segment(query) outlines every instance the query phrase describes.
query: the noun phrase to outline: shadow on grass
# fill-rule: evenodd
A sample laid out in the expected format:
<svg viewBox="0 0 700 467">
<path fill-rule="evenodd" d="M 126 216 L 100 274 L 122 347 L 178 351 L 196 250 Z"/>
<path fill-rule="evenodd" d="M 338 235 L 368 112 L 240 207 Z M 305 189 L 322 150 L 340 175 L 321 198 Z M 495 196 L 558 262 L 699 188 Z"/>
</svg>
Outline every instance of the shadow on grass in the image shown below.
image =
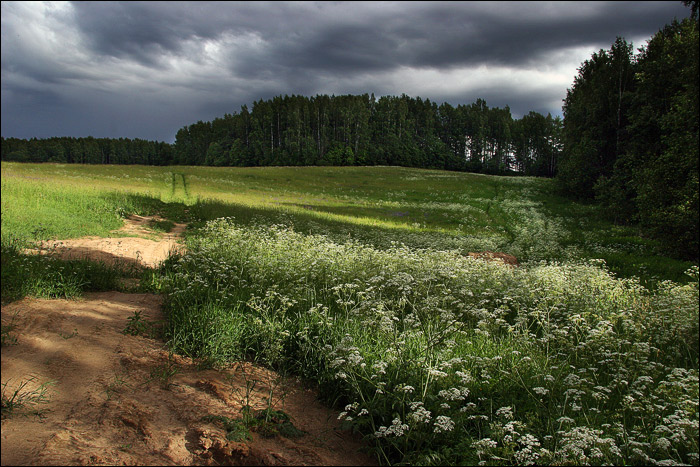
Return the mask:
<svg viewBox="0 0 700 467">
<path fill-rule="evenodd" d="M 109 203 L 116 206 L 121 217 L 126 217 L 130 214 L 135 214 L 145 216 L 158 215 L 171 221 L 185 223 L 193 220 L 190 213 L 190 206 L 183 202 L 165 202 L 158 198 L 144 194 L 119 192 L 121 193 L 111 193 L 103 195 L 104 199 Z"/>
<path fill-rule="evenodd" d="M 60 298 L 73 299 L 81 297 L 85 292 L 120 290 L 124 288 L 123 283 L 124 278 L 140 277 L 144 268 L 131 260 L 100 251 L 83 251 L 73 252 L 73 259 L 62 259 L 49 255 L 28 254 L 8 242 L 3 242 L 1 260 L 1 300 L 3 305 L 28 296 L 43 298 Z"/>
<path fill-rule="evenodd" d="M 207 221 L 222 217 L 234 217 L 239 224 L 286 225 L 301 233 L 326 235 L 334 241 L 343 242 L 350 239 L 368 244 L 378 248 L 387 248 L 398 242 L 413 248 L 458 249 L 464 254 L 497 248 L 502 252 L 513 254 L 509 249 L 513 239 L 498 237 L 496 230 L 489 229 L 469 235 L 439 231 L 429 224 L 424 227 L 417 227 L 413 222 L 411 211 L 398 208 L 394 211 L 378 208 L 310 205 L 302 202 L 276 205 L 262 206 L 251 206 L 244 203 L 206 199 L 164 202 L 159 198 L 146 194 L 120 192 L 104 195 L 108 204 L 115 206 L 122 217 L 132 214 L 147 215 L 158 215 L 168 220 L 190 224 L 190 228 L 184 234 L 184 238 L 192 234 Z M 633 241 L 628 252 L 623 244 L 615 251 L 588 251 L 584 246 L 582 258 L 604 258 L 613 273 L 620 277 L 638 276 L 643 282 L 650 284 L 666 279 L 682 282 L 688 282 L 684 272 L 693 264 L 650 252 L 641 253 L 634 250 L 635 246 Z M 562 260 L 554 255 L 550 260 Z"/>
<path fill-rule="evenodd" d="M 493 236 L 491 232 L 473 236 L 439 232 L 426 228 L 418 228 L 408 223 L 403 211 L 390 212 L 380 209 L 361 213 L 352 208 L 339 208 L 298 203 L 279 206 L 249 206 L 208 199 L 200 200 L 190 207 L 189 215 L 194 221 L 193 227 L 202 227 L 206 221 L 222 217 L 234 217 L 239 224 L 279 224 L 293 226 L 294 230 L 306 234 L 322 234 L 339 243 L 351 239 L 373 245 L 378 248 L 388 248 L 394 243 L 401 243 L 414 248 L 457 249 L 466 255 L 470 251 L 483 251 L 485 246 L 496 241 L 502 253 L 510 253 L 509 246 L 513 240 Z M 652 287 L 662 280 L 671 280 L 685 284 L 690 280 L 685 273 L 694 263 L 679 260 L 652 253 L 641 254 L 623 250 L 613 252 L 595 252 L 585 251 L 580 259 L 595 258 L 605 259 L 610 269 L 616 276 L 624 278 L 639 277 L 642 283 Z M 562 260 L 553 255 L 549 260 Z M 376 220 L 377 224 L 372 224 L 372 220 Z"/>
<path fill-rule="evenodd" d="M 422 228 L 410 224 L 401 216 L 393 216 L 388 210 L 379 210 L 375 213 L 356 212 L 352 214 L 352 209 L 345 211 L 342 208 L 331 210 L 324 206 L 315 206 L 303 204 L 292 204 L 284 206 L 250 206 L 242 204 L 225 203 L 220 201 L 208 199 L 199 201 L 190 207 L 190 215 L 197 220 L 192 223 L 192 227 L 202 227 L 206 221 L 224 217 L 233 217 L 240 225 L 257 224 L 270 225 L 279 224 L 293 227 L 295 231 L 306 234 L 316 234 L 325 235 L 340 243 L 350 239 L 367 243 L 379 248 L 388 248 L 394 243 L 402 243 L 407 246 L 416 248 L 457 249 L 469 243 L 469 237 L 457 234 L 452 235 L 443 231 L 439 232 L 429 226 Z"/>
</svg>

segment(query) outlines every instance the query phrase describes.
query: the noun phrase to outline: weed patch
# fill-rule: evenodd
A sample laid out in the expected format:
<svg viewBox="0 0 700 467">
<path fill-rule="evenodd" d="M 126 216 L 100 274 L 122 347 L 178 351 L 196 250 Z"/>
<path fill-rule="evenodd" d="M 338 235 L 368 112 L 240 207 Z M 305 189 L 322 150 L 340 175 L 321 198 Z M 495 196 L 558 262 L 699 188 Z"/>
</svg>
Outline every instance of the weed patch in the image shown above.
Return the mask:
<svg viewBox="0 0 700 467">
<path fill-rule="evenodd" d="M 12 333 L 16 329 L 16 325 L 12 322 L 14 321 L 14 316 L 12 320 L 8 325 L 2 325 L 0 330 L 1 346 L 3 347 L 7 345 L 13 345 L 17 343 L 17 336 Z"/>
<path fill-rule="evenodd" d="M 244 420 L 234 419 L 219 415 L 207 415 L 202 418 L 202 420 L 213 423 L 225 429 L 227 434 L 226 437 L 229 441 L 243 441 L 251 439 L 250 428 L 242 421 Z"/>
<path fill-rule="evenodd" d="M 284 226 L 242 225 L 229 218 L 208 223 L 163 279 L 172 349 L 200 358 L 229 362 L 244 357 L 317 381 L 324 399 L 344 408 L 338 417 L 347 427 L 364 434 L 382 463 L 451 464 L 504 463 L 575 463 L 580 448 L 591 462 L 615 464 L 667 459 L 688 463 L 697 455 L 698 437 L 687 430 L 697 426 L 698 360 L 698 270 L 693 267 L 688 284 L 664 282 L 652 292 L 634 279 L 616 279 L 600 261 L 538 262 L 514 269 L 464 256 L 458 251 L 415 249 L 400 244 L 384 250 L 351 240 L 341 244 L 326 236 L 302 234 Z M 243 394 L 243 422 L 249 426 L 256 416 Z M 654 450 L 660 435 L 669 442 L 672 450 Z"/>
<path fill-rule="evenodd" d="M 135 311 L 133 316 L 127 317 L 127 324 L 121 332 L 126 335 L 141 336 L 153 338 L 158 338 L 162 337 L 163 329 L 163 322 L 150 321 L 143 318 L 140 311 Z"/>
<path fill-rule="evenodd" d="M 180 370 L 173 358 L 172 353 L 168 355 L 167 362 L 162 363 L 151 370 L 149 379 L 145 382 L 157 381 L 162 389 L 168 389 L 173 384 L 171 380 Z"/>
<path fill-rule="evenodd" d="M 261 410 L 251 414 L 250 407 L 246 406 L 242 410 L 243 415 L 241 419 L 233 419 L 219 415 L 210 415 L 203 417 L 203 420 L 217 424 L 226 430 L 228 440 L 239 441 L 250 440 L 251 436 L 250 432 L 254 431 L 265 437 L 271 438 L 276 436 L 280 436 L 292 439 L 300 438 L 307 433 L 302 430 L 297 429 L 290 420 L 288 415 L 282 411 L 269 409 Z"/>
<path fill-rule="evenodd" d="M 117 265 L 113 266 L 87 260 L 62 260 L 46 255 L 34 255 L 22 253 L 20 249 L 21 243 L 16 241 L 3 241 L 0 261 L 2 265 L 1 273 L 2 277 L 2 299 L 5 303 L 28 296 L 43 298 L 58 298 L 73 299 L 81 297 L 83 292 L 113 290 L 120 288 L 120 278 L 133 272 Z"/>
<path fill-rule="evenodd" d="M 131 388 L 131 386 L 127 383 L 126 378 L 126 374 L 119 373 L 115 373 L 113 380 L 105 386 L 105 392 L 107 400 L 111 400 L 114 395 L 119 393 L 124 387 Z"/>
<path fill-rule="evenodd" d="M 46 403 L 49 401 L 48 390 L 51 385 L 55 384 L 55 381 L 48 381 L 37 386 L 35 376 L 20 382 L 14 390 L 8 388 L 9 381 L 2 383 L 2 393 L 1 398 L 2 418 L 4 419 L 24 410 L 27 410 L 39 404 Z M 35 415 L 40 412 L 34 411 Z"/>
<path fill-rule="evenodd" d="M 174 228 L 175 224 L 173 221 L 167 220 L 153 220 L 148 223 L 149 228 L 161 232 L 168 233 Z"/>
</svg>

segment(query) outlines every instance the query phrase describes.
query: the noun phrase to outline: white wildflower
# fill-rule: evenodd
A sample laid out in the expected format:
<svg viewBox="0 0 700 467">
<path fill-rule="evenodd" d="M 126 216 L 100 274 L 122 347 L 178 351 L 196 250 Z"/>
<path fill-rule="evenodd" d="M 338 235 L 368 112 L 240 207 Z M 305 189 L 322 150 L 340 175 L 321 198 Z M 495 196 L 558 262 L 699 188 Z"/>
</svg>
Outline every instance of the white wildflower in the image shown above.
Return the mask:
<svg viewBox="0 0 700 467">
<path fill-rule="evenodd" d="M 375 436 L 379 438 L 382 437 L 394 436 L 399 437 L 403 435 L 409 428 L 407 424 L 402 424 L 400 418 L 396 418 L 392 421 L 392 425 L 388 427 L 380 426 L 378 431 L 375 432 Z"/>
<path fill-rule="evenodd" d="M 359 403 L 358 402 L 354 402 L 345 406 L 345 411 L 353 411 L 357 409 L 359 405 Z"/>
<path fill-rule="evenodd" d="M 473 378 L 469 372 L 465 372 L 457 371 L 455 373 L 457 376 L 461 378 L 462 385 L 463 384 L 467 384 L 474 380 L 473 379 Z"/>
<path fill-rule="evenodd" d="M 460 412 L 465 413 L 463 412 L 471 411 L 475 410 L 477 406 L 476 405 L 475 403 L 469 402 L 464 407 L 460 408 Z"/>
<path fill-rule="evenodd" d="M 439 391 L 438 396 L 443 399 L 450 400 L 464 400 L 465 397 L 459 389 L 455 388 L 452 388 L 448 390 L 443 390 Z M 468 389 L 467 392 L 468 394 Z"/>
<path fill-rule="evenodd" d="M 504 407 L 500 407 L 496 412 L 496 416 L 500 416 L 508 420 L 512 420 L 513 418 L 513 411 L 512 407 L 508 406 Z"/>
<path fill-rule="evenodd" d="M 450 417 L 444 416 L 440 416 L 436 417 L 434 424 L 434 432 L 438 433 L 450 431 L 454 428 L 455 424 Z"/>
<path fill-rule="evenodd" d="M 388 365 L 388 363 L 383 361 L 380 361 L 372 365 L 372 367 L 377 373 L 382 375 L 386 373 L 386 369 Z"/>
<path fill-rule="evenodd" d="M 472 443 L 470 447 L 476 448 L 477 452 L 477 455 L 481 456 L 489 449 L 495 449 L 498 445 L 496 441 L 489 438 L 484 438 L 479 440 Z"/>
<path fill-rule="evenodd" d="M 410 404 L 412 412 L 408 416 L 413 422 L 418 423 L 426 423 L 432 418 L 431 412 L 424 408 L 422 402 L 417 402 Z"/>
<path fill-rule="evenodd" d="M 444 377 L 448 376 L 448 374 L 442 371 L 432 368 L 429 370 L 429 374 L 432 376 L 440 377 Z"/>
<path fill-rule="evenodd" d="M 335 368 L 341 366 L 346 363 L 345 359 L 341 358 L 337 358 L 333 360 L 329 365 L 330 368 Z"/>
</svg>

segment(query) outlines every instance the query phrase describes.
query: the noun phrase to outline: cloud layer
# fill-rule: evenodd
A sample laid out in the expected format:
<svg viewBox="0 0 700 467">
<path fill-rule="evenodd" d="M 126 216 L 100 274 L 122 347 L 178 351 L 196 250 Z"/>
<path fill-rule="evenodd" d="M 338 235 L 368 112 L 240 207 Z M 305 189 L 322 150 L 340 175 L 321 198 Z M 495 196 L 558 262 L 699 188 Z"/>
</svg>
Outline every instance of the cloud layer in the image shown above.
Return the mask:
<svg viewBox="0 0 700 467">
<path fill-rule="evenodd" d="M 172 141 L 177 130 L 184 125 L 238 111 L 241 105 L 280 94 L 340 94 L 411 95 L 456 105 L 484 98 L 490 106 L 509 106 L 516 118 L 531 110 L 560 115 L 562 100 L 582 61 L 601 48 L 608 48 L 618 35 L 640 46 L 665 24 L 690 13 L 680 2 L 210 2 L 190 2 L 78 2 L 72 3 L 2 2 L 2 135 L 26 138 L 60 136 L 128 137 Z"/>
</svg>

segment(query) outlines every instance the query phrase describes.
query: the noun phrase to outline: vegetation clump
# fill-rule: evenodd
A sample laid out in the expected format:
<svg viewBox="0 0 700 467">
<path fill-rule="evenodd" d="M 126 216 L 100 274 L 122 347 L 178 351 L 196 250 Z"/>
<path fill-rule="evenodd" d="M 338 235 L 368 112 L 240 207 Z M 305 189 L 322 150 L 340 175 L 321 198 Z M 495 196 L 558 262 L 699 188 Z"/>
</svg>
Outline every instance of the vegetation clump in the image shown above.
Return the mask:
<svg viewBox="0 0 700 467">
<path fill-rule="evenodd" d="M 46 403 L 49 399 L 48 390 L 51 385 L 55 384 L 55 381 L 48 381 L 42 384 L 36 385 L 36 377 L 31 377 L 20 382 L 13 390 L 8 388 L 10 381 L 2 382 L 1 409 L 2 419 L 10 417 L 23 409 L 28 409 L 42 403 Z M 41 415 L 41 410 L 32 410 L 32 414 Z"/>
<path fill-rule="evenodd" d="M 232 218 L 211 221 L 164 278 L 170 344 L 182 354 L 226 360 L 248 358 L 316 380 L 324 397 L 344 407 L 338 418 L 365 435 L 382 462 L 523 464 L 604 463 L 698 462 L 698 269 L 691 268 L 689 284 L 662 283 L 652 292 L 633 279 L 617 279 L 598 262 L 544 262 L 524 268 L 512 268 L 463 256 L 459 252 L 409 248 L 400 244 L 384 250 L 351 241 L 341 244 L 323 236 L 302 234 L 283 226 L 239 225 Z"/>
</svg>

